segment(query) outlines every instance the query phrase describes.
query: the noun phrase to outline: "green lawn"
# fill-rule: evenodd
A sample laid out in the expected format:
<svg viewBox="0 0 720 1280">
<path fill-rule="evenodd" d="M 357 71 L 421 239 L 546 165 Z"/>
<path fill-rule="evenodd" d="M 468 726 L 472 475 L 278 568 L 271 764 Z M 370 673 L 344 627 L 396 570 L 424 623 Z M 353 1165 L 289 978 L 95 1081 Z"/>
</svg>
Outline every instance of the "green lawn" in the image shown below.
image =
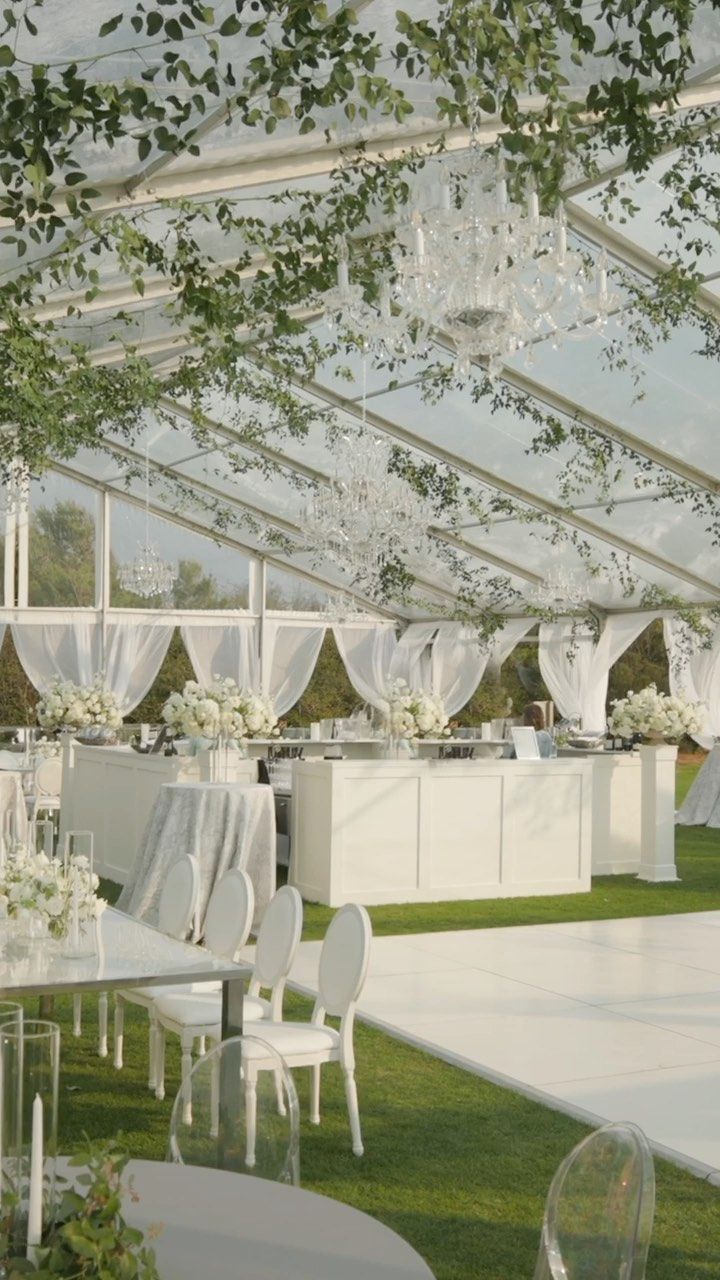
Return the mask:
<svg viewBox="0 0 720 1280">
<path fill-rule="evenodd" d="M 381 1219 L 405 1237 L 427 1260 L 438 1280 L 528 1280 L 532 1276 L 545 1192 L 558 1161 L 586 1130 L 570 1119 L 358 1024 L 356 1036 L 359 1087 L 366 1151 L 362 1161 L 352 1157 L 339 1071 L 324 1070 L 323 1123 L 318 1130 L 307 1123 L 307 1081 L 297 1072 L 302 1106 L 301 1170 L 303 1186 L 351 1203 Z M 377 932 L 394 932 L 706 909 L 720 906 L 720 842 L 714 833 L 687 830 L 679 835 L 681 885 L 637 886 L 629 879 L 600 881 L 589 895 L 513 902 L 377 909 L 373 913 Z M 159 1159 L 164 1155 L 171 1100 L 178 1078 L 178 1054 L 168 1055 L 168 1099 L 160 1104 L 146 1091 L 146 1026 L 140 1013 L 129 1011 L 126 1022 L 126 1068 L 121 1074 L 95 1056 L 96 1001 L 84 999 L 84 1038 L 73 1041 L 69 1024 L 69 1001 L 58 1001 L 63 1034 L 63 1066 L 61 1092 L 61 1143 L 66 1150 L 83 1132 L 106 1133 L 122 1128 L 132 1154 Z M 657 1212 L 647 1280 L 716 1280 L 720 1272 L 720 1191 L 669 1164 L 656 1160 L 658 1183 Z M 307 937 L 321 932 L 328 913 L 309 906 Z M 308 1003 L 291 994 L 286 1005 L 289 1016 L 307 1016 Z M 690 779 L 684 770 L 679 783 L 684 788 Z"/>
</svg>

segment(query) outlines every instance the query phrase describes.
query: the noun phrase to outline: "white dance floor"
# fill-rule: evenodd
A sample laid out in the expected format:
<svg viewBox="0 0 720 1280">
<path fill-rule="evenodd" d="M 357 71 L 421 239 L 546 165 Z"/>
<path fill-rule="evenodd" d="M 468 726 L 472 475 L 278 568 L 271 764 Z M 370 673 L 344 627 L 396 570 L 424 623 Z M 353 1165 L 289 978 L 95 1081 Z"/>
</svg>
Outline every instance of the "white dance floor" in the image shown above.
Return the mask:
<svg viewBox="0 0 720 1280">
<path fill-rule="evenodd" d="M 368 979 L 359 1004 L 363 1019 L 444 1059 L 532 1095 L 551 1105 L 592 1120 L 631 1119 L 643 1128 L 656 1149 L 720 1183 L 720 911 L 694 914 L 374 938 Z M 294 986 L 314 992 L 320 943 L 302 943 L 292 976 Z"/>
</svg>

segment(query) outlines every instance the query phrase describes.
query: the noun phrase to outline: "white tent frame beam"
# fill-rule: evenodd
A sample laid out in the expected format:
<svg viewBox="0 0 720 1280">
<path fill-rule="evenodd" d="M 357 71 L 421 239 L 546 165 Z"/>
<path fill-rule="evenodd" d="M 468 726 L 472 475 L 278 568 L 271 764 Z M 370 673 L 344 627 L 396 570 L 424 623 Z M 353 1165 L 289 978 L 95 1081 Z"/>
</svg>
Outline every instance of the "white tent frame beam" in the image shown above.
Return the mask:
<svg viewBox="0 0 720 1280">
<path fill-rule="evenodd" d="M 207 483 L 186 475 L 171 464 L 162 463 L 149 459 L 149 469 L 156 474 L 174 479 L 213 499 L 217 499 L 231 508 L 235 507 L 259 522 L 273 527 L 295 539 L 304 539 L 303 530 L 299 525 L 262 507 L 218 489 Z M 415 581 L 421 588 L 448 602 L 455 602 L 456 596 L 450 591 L 424 578 L 414 575 Z M 145 464 L 144 455 L 109 441 L 107 447 L 116 455 L 141 466 Z M 453 544 L 453 539 L 440 529 L 429 528 L 428 533 L 449 544 Z M 477 557 L 477 553 L 468 546 L 463 548 Z M 343 591 L 342 587 L 336 587 L 335 591 Z M 206 536 L 215 536 L 206 530 Z M 535 582 L 541 580 L 534 575 Z"/>
<path fill-rule="evenodd" d="M 207 414 L 201 417 L 205 428 L 240 447 L 269 459 L 281 469 L 298 474 L 318 484 L 330 484 L 330 478 L 328 474 L 307 466 L 286 455 L 254 443 L 247 443 L 239 436 Z M 510 575 L 534 584 L 542 581 L 541 576 L 511 560 L 479 549 L 463 542 L 442 526 L 429 526 L 428 533 L 467 554 Z M 169 397 L 163 397 L 160 404 L 170 412 L 174 412 L 192 421 L 192 415 Z M 226 496 L 220 491 L 215 491 L 218 497 Z"/>
<path fill-rule="evenodd" d="M 659 570 L 713 596 L 720 598 L 720 585 L 715 584 L 688 570 L 597 524 L 576 512 L 544 498 L 437 445 L 425 440 L 399 425 L 368 410 L 366 414 L 367 423 L 375 429 L 400 441 L 404 444 L 468 475 L 490 488 L 504 493 L 525 505 L 555 519 L 636 559 L 642 560 Z M 343 409 L 357 419 L 362 420 L 362 412 L 355 403 L 314 382 L 303 384 L 299 382 L 295 384 L 339 409 Z"/>
<path fill-rule="evenodd" d="M 263 562 L 284 573 L 288 573 L 330 594 L 340 594 L 354 600 L 364 608 L 382 618 L 405 621 L 406 615 L 378 605 L 361 594 L 355 588 L 334 583 L 277 555 L 246 543 L 222 531 L 209 532 L 207 526 L 189 516 L 176 512 L 162 504 L 151 500 L 147 505 L 151 514 L 162 520 L 186 529 L 202 537 L 241 553 L 251 561 Z M 53 472 L 86 486 L 100 493 L 105 493 L 140 510 L 145 511 L 145 499 L 129 492 L 113 483 L 90 477 L 82 471 L 63 463 L 53 461 L 51 468 Z"/>
</svg>

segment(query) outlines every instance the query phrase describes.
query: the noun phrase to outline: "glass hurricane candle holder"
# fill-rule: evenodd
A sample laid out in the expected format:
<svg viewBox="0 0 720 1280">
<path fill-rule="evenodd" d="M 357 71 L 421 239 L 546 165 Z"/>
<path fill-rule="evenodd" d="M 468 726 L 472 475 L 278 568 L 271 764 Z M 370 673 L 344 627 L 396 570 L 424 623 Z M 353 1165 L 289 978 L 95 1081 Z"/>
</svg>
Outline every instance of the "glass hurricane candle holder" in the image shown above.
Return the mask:
<svg viewBox="0 0 720 1280">
<path fill-rule="evenodd" d="M 84 959 L 97 955 L 97 932 L 95 914 L 88 915 L 85 900 L 87 896 L 83 883 L 87 876 L 87 883 L 92 884 L 94 839 L 92 831 L 70 830 L 65 835 L 63 861 L 69 896 L 65 932 L 61 946 L 62 955 L 71 959 Z"/>
<path fill-rule="evenodd" d="M 2 1193 L 0 1201 L 1 1228 L 15 1256 L 33 1258 L 33 1249 L 41 1243 L 43 1232 L 53 1221 L 56 1209 L 55 1170 L 57 1146 L 58 1090 L 60 1034 L 57 1024 L 40 1020 L 16 1019 L 0 1023 L 0 1163 L 2 1170 Z"/>
</svg>

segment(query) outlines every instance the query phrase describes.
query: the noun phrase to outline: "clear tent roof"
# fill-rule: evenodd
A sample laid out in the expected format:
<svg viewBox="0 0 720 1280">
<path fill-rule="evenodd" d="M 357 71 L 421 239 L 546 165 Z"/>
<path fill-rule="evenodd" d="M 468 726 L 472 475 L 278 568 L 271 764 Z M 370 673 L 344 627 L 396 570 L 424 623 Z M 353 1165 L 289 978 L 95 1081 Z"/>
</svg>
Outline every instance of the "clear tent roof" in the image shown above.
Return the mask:
<svg viewBox="0 0 720 1280">
<path fill-rule="evenodd" d="M 701 336 L 689 325 L 680 325 L 650 352 L 612 369 L 604 358 L 611 343 L 623 340 L 622 311 L 602 336 L 589 332 L 556 348 L 549 339 L 533 344 L 531 365 L 524 354 L 506 362 L 502 382 L 532 396 L 566 423 L 594 425 L 656 466 L 640 489 L 629 461 L 602 498 L 591 487 L 567 499 L 561 484 L 574 447 L 570 442 L 544 457 L 530 452 L 533 424 L 510 407 L 491 410 L 487 398 L 475 404 L 469 389 L 454 388 L 435 404 L 422 398 L 424 359 L 407 359 L 398 373 L 370 365 L 367 370 L 367 422 L 421 459 L 430 459 L 456 470 L 468 492 L 468 502 L 446 527 L 440 520 L 433 531 L 470 571 L 504 572 L 521 596 L 545 576 L 549 565 L 581 566 L 580 540 L 605 571 L 591 583 L 591 598 L 604 609 L 633 607 L 649 585 L 691 601 L 720 599 L 720 575 L 705 516 L 665 495 L 663 480 L 673 473 L 714 492 L 720 484 L 720 446 L 715 425 L 720 381 L 716 364 L 700 354 Z M 258 453 L 234 441 L 232 424 L 245 406 L 208 399 L 208 441 L 203 449 L 189 433 L 184 405 L 166 406 L 162 421 L 148 417 L 145 435 L 132 449 L 118 439 L 110 455 L 81 450 L 65 467 L 66 473 L 140 502 L 144 493 L 143 450 L 147 444 L 151 463 L 153 510 L 207 526 L 209 511 L 221 504 L 233 522 L 238 545 L 322 577 L 331 588 L 348 585 L 340 569 L 319 563 L 303 536 L 303 509 L 311 479 L 330 475 L 334 464 L 322 421 L 312 426 L 306 439 L 274 439 L 269 414 L 267 444 L 285 457 L 280 474 L 264 475 Z M 221 194 L 245 201 L 249 214 L 275 220 L 288 210 L 270 202 L 273 195 L 291 188 L 324 190 L 341 146 L 359 133 L 334 111 L 322 122 L 329 132 L 299 136 L 293 120 L 281 121 L 269 140 L 210 106 L 206 118 L 197 117 L 199 156 L 152 152 L 140 166 L 134 144 L 107 150 L 92 146 L 83 161 L 108 210 L 143 209 L 146 231 L 162 238 L 169 215 L 161 200 L 181 196 L 212 200 Z M 604 181 L 571 192 L 569 223 L 582 246 L 608 249 L 612 263 L 648 278 L 661 271 L 667 239 L 657 217 L 669 197 L 660 184 L 673 156 L 666 156 L 640 182 L 619 174 L 615 201 L 603 215 L 598 202 Z M 123 359 L 114 312 L 126 308 L 125 334 L 161 369 L 168 368 L 189 340 L 171 324 L 171 291 L 164 280 L 147 280 L 145 298 L 139 303 L 112 258 L 99 258 L 100 293 L 79 320 L 65 317 L 66 299 L 47 309 L 60 330 L 87 341 L 100 363 Z M 361 413 L 362 361 L 353 354 L 325 361 L 311 387 L 298 388 L 297 396 L 333 413 L 340 425 L 356 426 Z M 720 31 L 709 4 L 698 8 L 693 94 L 720 104 Z M 75 0 L 57 0 L 44 30 L 49 57 L 90 56 L 87 31 L 78 29 Z M 418 569 L 419 594 L 434 604 L 450 604 L 459 584 L 447 561 L 431 552 Z M 102 45 L 114 52 L 97 67 L 97 76 L 118 79 L 138 73 L 122 23 Z M 395 29 L 395 1 L 368 0 L 356 5 L 361 26 L 391 44 Z M 717 320 L 720 311 L 720 242 L 714 233 L 699 265 L 707 278 L 703 306 Z M 433 90 L 421 79 L 401 84 L 416 105 L 412 133 L 433 127 Z M 577 539 L 556 544 L 516 513 L 549 513 Z M 207 227 L 204 249 L 220 262 L 238 253 L 219 230 Z M 402 139 L 403 128 L 371 118 L 365 136 Z M 637 582 L 632 594 L 623 593 L 617 562 L 628 565 Z M 117 0 L 95 0 L 97 23 L 117 12 Z M 637 216 L 620 224 L 621 201 L 630 195 L 639 207 Z M 0 244 L 0 272 L 14 271 L 12 247 Z M 412 16 L 433 16 L 437 0 L 418 0 Z M 493 508 L 497 495 L 513 498 L 516 514 Z M 614 176 L 623 157 L 606 157 Z M 440 346 L 432 358 L 451 359 Z M 26 53 L 37 60 L 36 42 Z"/>
</svg>

